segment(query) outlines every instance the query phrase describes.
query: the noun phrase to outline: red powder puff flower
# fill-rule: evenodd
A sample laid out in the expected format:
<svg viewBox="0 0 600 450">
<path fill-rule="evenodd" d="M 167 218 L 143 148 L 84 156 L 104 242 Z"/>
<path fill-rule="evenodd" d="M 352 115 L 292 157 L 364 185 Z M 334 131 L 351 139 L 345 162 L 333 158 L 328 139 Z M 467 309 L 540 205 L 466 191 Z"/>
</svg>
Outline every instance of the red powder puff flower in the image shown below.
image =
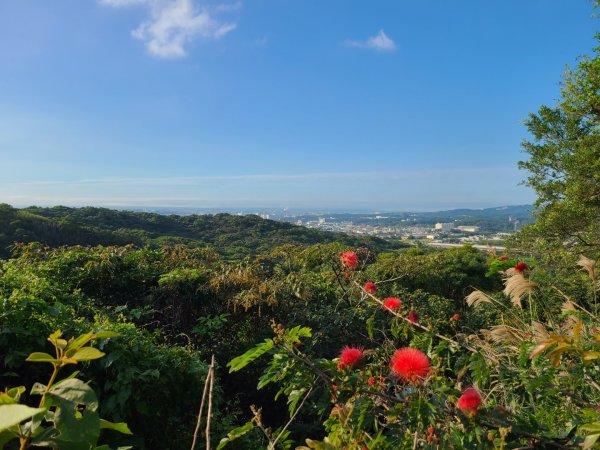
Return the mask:
<svg viewBox="0 0 600 450">
<path fill-rule="evenodd" d="M 341 362 L 339 362 L 337 366 L 337 368 L 340 372 L 341 371 L 344 369 L 345 365 Z"/>
<path fill-rule="evenodd" d="M 457 321 L 461 318 L 460 317 L 459 314 L 456 313 L 452 316 L 452 320 Z"/>
<path fill-rule="evenodd" d="M 345 271 L 344 274 L 345 279 L 349 279 L 350 277 L 350 273 L 347 271 Z"/>
<path fill-rule="evenodd" d="M 362 349 L 345 346 L 342 350 L 340 354 L 340 360 L 342 365 L 351 367 L 358 363 L 362 359 L 363 353 Z"/>
<path fill-rule="evenodd" d="M 393 310 L 400 309 L 402 305 L 402 300 L 398 298 L 394 297 L 389 297 L 385 299 L 384 298 L 383 305 L 384 309 L 389 310 Z"/>
<path fill-rule="evenodd" d="M 515 268 L 514 268 L 516 272 L 520 273 L 528 269 L 528 265 L 524 262 L 520 262 L 516 264 Z"/>
<path fill-rule="evenodd" d="M 507 257 L 504 255 L 501 256 L 497 259 L 500 261 L 506 261 Z"/>
<path fill-rule="evenodd" d="M 366 282 L 363 288 L 367 293 L 375 295 L 374 294 L 376 293 L 377 289 L 376 284 L 372 282 Z"/>
<path fill-rule="evenodd" d="M 413 323 L 418 323 L 419 317 L 415 310 L 411 310 L 409 313 L 408 318 L 409 321 Z"/>
<path fill-rule="evenodd" d="M 355 269 L 357 265 L 358 261 L 358 258 L 355 252 L 351 251 L 345 251 L 340 254 L 340 260 L 343 266 L 344 266 L 351 269 Z"/>
<path fill-rule="evenodd" d="M 478 410 L 482 403 L 482 399 L 480 393 L 474 388 L 467 388 L 463 393 L 457 402 L 457 407 L 464 413 L 471 416 L 476 414 Z"/>
<path fill-rule="evenodd" d="M 419 350 L 407 347 L 397 350 L 392 356 L 390 364 L 391 369 L 394 374 L 406 381 L 416 382 L 419 381 L 429 373 L 430 367 L 430 362 L 427 356 Z"/>
<path fill-rule="evenodd" d="M 367 384 L 370 386 L 372 386 L 376 384 L 376 379 L 375 377 L 371 377 L 367 380 Z"/>
</svg>

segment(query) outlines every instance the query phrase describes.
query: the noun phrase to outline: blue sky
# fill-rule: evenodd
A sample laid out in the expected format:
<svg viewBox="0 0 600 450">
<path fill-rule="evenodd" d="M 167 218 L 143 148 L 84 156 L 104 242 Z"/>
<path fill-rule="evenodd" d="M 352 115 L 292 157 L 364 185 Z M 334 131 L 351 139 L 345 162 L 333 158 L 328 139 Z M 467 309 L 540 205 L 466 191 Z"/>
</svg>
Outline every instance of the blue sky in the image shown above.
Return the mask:
<svg viewBox="0 0 600 450">
<path fill-rule="evenodd" d="M 150 205 L 154 206 L 344 208 L 403 210 L 427 210 L 531 203 L 534 193 L 518 184 L 526 175 L 515 167 L 524 156 L 519 143 L 528 136 L 521 121 L 543 104 L 552 104 L 559 96 L 559 83 L 566 64 L 574 64 L 578 56 L 590 53 L 598 26 L 589 0 L 386 0 L 252 0 L 223 2 L 196 0 L 4 0 L 0 1 L 0 201 L 18 205 Z"/>
</svg>

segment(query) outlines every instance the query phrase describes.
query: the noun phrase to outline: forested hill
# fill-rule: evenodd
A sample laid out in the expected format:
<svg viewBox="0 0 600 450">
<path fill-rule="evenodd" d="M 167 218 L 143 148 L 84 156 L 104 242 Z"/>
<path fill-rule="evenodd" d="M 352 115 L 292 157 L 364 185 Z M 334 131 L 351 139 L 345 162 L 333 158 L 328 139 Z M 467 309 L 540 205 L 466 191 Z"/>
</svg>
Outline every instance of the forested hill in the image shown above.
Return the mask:
<svg viewBox="0 0 600 450">
<path fill-rule="evenodd" d="M 190 246 L 212 246 L 225 256 L 237 258 L 267 251 L 276 246 L 288 243 L 312 245 L 310 244 L 337 242 L 353 247 L 368 247 L 375 251 L 386 251 L 398 248 L 402 245 L 371 237 L 354 237 L 341 233 L 334 233 L 310 229 L 286 223 L 262 219 L 255 215 L 237 216 L 227 214 L 183 216 L 113 210 L 93 207 L 73 208 L 60 206 L 49 208 L 33 207 L 18 209 L 6 204 L 0 204 L 0 257 L 7 257 L 14 242 L 40 242 L 50 246 L 73 245 L 123 245 L 128 244 L 157 246 L 165 244 L 182 244 Z"/>
</svg>

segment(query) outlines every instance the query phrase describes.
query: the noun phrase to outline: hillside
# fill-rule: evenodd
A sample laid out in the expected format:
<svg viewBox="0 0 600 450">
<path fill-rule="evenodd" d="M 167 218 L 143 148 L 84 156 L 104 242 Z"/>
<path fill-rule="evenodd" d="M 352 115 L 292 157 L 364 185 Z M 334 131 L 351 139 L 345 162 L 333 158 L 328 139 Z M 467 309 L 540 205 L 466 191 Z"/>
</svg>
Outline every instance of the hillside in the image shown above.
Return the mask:
<svg viewBox="0 0 600 450">
<path fill-rule="evenodd" d="M 18 209 L 6 204 L 0 204 L 0 256 L 7 256 L 11 245 L 16 242 L 40 242 L 53 247 L 64 245 L 121 245 L 132 244 L 140 246 L 147 245 L 155 247 L 165 244 L 182 244 L 192 247 L 213 246 L 225 257 L 238 258 L 267 251 L 276 246 L 289 243 L 307 245 L 336 242 L 355 247 L 368 247 L 375 251 L 387 251 L 401 248 L 399 244 L 372 237 L 352 237 L 345 234 L 311 230 L 291 224 L 262 219 L 255 215 L 237 216 L 226 214 L 181 216 L 139 212 L 121 211 L 95 207 L 73 208 L 60 206 L 49 208 L 33 207 Z"/>
</svg>

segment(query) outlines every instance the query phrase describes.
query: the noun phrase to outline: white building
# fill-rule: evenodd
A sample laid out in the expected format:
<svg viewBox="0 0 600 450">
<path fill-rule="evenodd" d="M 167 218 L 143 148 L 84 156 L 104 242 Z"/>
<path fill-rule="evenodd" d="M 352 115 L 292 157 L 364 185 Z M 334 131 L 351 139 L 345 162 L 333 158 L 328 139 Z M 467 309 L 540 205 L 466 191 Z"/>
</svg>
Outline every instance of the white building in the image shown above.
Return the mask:
<svg viewBox="0 0 600 450">
<path fill-rule="evenodd" d="M 454 228 L 454 223 L 436 223 L 435 226 L 435 230 L 442 232 L 446 232 L 449 231 Z"/>
<path fill-rule="evenodd" d="M 474 233 L 479 232 L 480 228 L 481 227 L 475 226 L 457 226 L 456 229 L 457 229 L 464 232 Z"/>
</svg>

